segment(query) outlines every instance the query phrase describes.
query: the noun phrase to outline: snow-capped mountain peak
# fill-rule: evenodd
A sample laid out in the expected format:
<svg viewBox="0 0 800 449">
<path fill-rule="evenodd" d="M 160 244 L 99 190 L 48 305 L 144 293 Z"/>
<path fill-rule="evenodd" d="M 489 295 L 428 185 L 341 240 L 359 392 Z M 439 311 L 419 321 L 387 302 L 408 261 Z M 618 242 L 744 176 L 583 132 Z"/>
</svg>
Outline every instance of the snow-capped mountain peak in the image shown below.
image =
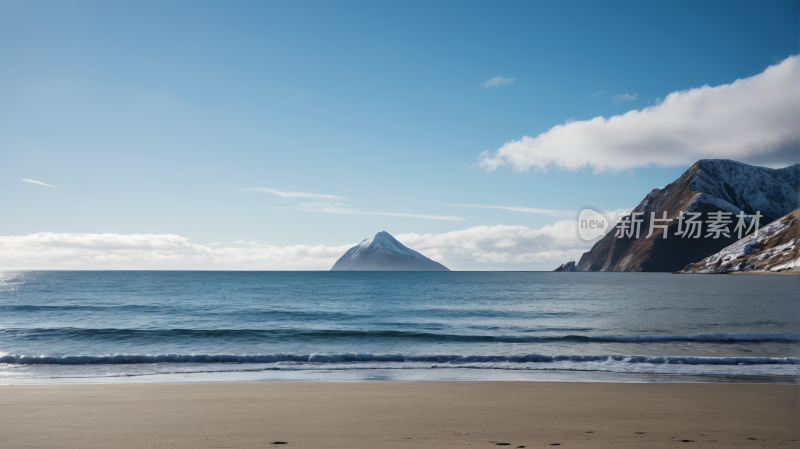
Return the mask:
<svg viewBox="0 0 800 449">
<path fill-rule="evenodd" d="M 331 271 L 449 271 L 446 267 L 403 245 L 387 232 L 381 231 L 371 238 L 366 239 L 350 249 L 334 264 Z"/>
<path fill-rule="evenodd" d="M 410 250 L 388 233 L 384 231 L 381 231 L 371 238 L 363 240 L 360 244 L 355 247 L 362 251 L 370 249 L 382 252 L 385 254 L 400 255 L 408 257 L 414 257 L 414 253 L 419 254 Z"/>
</svg>

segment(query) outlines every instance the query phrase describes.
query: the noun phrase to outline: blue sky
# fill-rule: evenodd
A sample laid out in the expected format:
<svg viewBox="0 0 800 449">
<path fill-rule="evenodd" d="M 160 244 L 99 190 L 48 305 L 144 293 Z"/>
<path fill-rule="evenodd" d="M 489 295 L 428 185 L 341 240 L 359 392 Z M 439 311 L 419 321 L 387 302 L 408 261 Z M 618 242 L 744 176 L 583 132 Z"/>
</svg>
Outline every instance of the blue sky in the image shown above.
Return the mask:
<svg viewBox="0 0 800 449">
<path fill-rule="evenodd" d="M 619 115 L 656 105 L 674 91 L 727 84 L 757 75 L 798 52 L 798 2 L 792 1 L 748 2 L 201 2 L 6 1 L 0 4 L 0 156 L 0 187 L 6 212 L 0 226 L 0 236 L 23 236 L 44 232 L 68 234 L 175 235 L 194 243 L 238 248 L 246 242 L 277 246 L 353 244 L 382 230 L 397 234 L 442 234 L 482 226 L 519 226 L 537 230 L 570 216 L 451 205 L 472 204 L 572 211 L 589 204 L 607 210 L 635 206 L 651 189 L 669 184 L 690 165 L 691 154 L 667 163 L 657 158 L 626 166 L 569 168 L 559 161 L 538 170 L 489 155 L 505 163 L 496 168 L 479 165 L 481 152 L 491 155 L 510 141 L 540 135 L 557 125 Z M 461 265 L 466 269 L 545 269 L 552 261 Z M 308 193 L 325 196 L 282 195 L 252 189 Z M 490 88 L 484 83 L 497 77 L 510 80 Z M 24 182 L 21 178 L 39 181 L 56 187 Z"/>
</svg>

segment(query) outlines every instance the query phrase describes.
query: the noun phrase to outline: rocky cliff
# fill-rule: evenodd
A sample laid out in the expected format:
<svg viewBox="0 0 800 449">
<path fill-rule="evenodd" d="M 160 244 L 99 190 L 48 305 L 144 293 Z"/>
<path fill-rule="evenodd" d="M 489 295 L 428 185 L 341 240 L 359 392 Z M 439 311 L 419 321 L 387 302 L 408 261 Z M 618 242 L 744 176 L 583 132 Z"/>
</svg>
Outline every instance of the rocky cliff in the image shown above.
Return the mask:
<svg viewBox="0 0 800 449">
<path fill-rule="evenodd" d="M 800 271 L 800 210 L 796 210 L 775 221 L 759 231 L 758 236 L 752 234 L 726 247 L 719 252 L 700 261 L 687 266 L 677 273 L 708 273 L 757 272 L 769 272 Z"/>
<path fill-rule="evenodd" d="M 617 238 L 615 229 L 608 233 L 580 258 L 577 271 L 676 271 L 716 253 L 735 242 L 738 237 L 731 231 L 729 237 L 721 236 L 717 239 L 706 237 L 708 229 L 704 224 L 700 238 L 683 238 L 675 235 L 678 227 L 677 217 L 681 211 L 700 212 L 703 221 L 707 221 L 708 213 L 720 211 L 729 212 L 735 215 L 742 211 L 749 215 L 760 212 L 762 217 L 759 224 L 763 226 L 785 215 L 798 207 L 798 192 L 800 188 L 800 164 L 778 169 L 771 169 L 729 160 L 700 160 L 687 170 L 680 178 L 663 188 L 652 190 L 632 212 L 643 212 L 640 238 L 631 237 Z M 648 238 L 651 212 L 655 212 L 657 218 L 662 218 L 662 211 L 667 211 L 667 218 L 672 220 L 666 230 L 658 229 Z M 733 224 L 728 228 L 733 232 L 737 219 L 733 216 Z M 665 231 L 668 238 L 662 238 Z"/>
<path fill-rule="evenodd" d="M 576 271 L 576 265 L 575 261 L 571 261 L 561 265 L 554 270 L 556 272 L 569 272 Z"/>
</svg>

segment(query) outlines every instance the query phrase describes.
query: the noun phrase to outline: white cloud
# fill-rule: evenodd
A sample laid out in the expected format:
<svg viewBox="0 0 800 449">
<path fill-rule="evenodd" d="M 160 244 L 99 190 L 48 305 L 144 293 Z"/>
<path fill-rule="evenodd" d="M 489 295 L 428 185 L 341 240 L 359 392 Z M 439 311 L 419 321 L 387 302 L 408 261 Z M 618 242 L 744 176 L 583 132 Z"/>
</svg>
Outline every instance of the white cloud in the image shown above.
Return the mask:
<svg viewBox="0 0 800 449">
<path fill-rule="evenodd" d="M 502 225 L 473 227 L 468 229 L 440 234 L 400 234 L 395 237 L 407 246 L 420 252 L 430 258 L 443 263 L 451 269 L 466 270 L 551 270 L 568 261 L 578 261 L 584 252 L 588 251 L 593 245 L 580 239 L 577 234 L 575 220 L 563 220 L 539 229 L 533 229 L 523 226 L 510 226 Z M 614 232 L 621 212 L 629 209 L 619 209 L 615 211 L 605 211 L 603 215 L 610 220 L 607 232 Z"/>
<path fill-rule="evenodd" d="M 607 93 L 604 91 L 597 91 L 590 95 L 590 98 L 592 98 L 596 96 L 601 95 Z"/>
<path fill-rule="evenodd" d="M 22 181 L 41 185 L 51 187 L 55 187 L 57 186 L 50 185 L 39 181 L 27 179 L 19 179 Z"/>
<path fill-rule="evenodd" d="M 321 194 L 298 191 L 283 191 L 275 189 L 263 188 L 247 188 L 246 190 L 263 192 L 268 193 L 285 198 L 302 198 L 315 199 L 334 200 L 341 199 L 342 197 L 333 195 Z"/>
<path fill-rule="evenodd" d="M 499 206 L 475 204 L 445 204 L 448 206 L 459 207 L 478 208 L 497 209 L 518 212 L 563 216 L 573 216 L 577 213 L 575 211 L 557 210 L 523 207 L 503 206 Z"/>
<path fill-rule="evenodd" d="M 500 75 L 484 82 L 482 86 L 487 89 L 490 88 L 499 87 L 505 85 L 512 85 L 515 80 L 514 78 L 504 78 Z"/>
<path fill-rule="evenodd" d="M 725 158 L 774 167 L 795 163 L 800 160 L 800 65 L 800 56 L 793 56 L 759 74 L 716 87 L 705 86 L 669 94 L 660 104 L 607 119 L 603 117 L 556 126 L 535 137 L 524 136 L 519 140 L 510 141 L 494 152 L 484 151 L 479 157 L 478 165 L 490 171 L 507 164 L 517 171 L 553 168 L 572 170 L 590 167 L 596 172 L 613 171 L 649 166 L 687 166 L 702 158 Z"/>
<path fill-rule="evenodd" d="M 232 242 L 246 246 L 219 247 L 219 242 L 204 245 L 191 243 L 184 237 L 167 234 L 75 234 L 42 232 L 25 236 L 0 236 L 0 269 L 87 269 L 110 270 L 123 269 L 196 270 L 328 270 L 354 243 L 335 246 L 315 245 L 299 245 L 280 247 L 253 241 L 238 241 Z M 535 230 L 524 226 L 478 226 L 463 230 L 439 234 L 399 234 L 394 236 L 405 245 L 454 270 L 551 270 L 565 262 L 577 259 L 592 246 L 578 238 L 574 220 L 562 220 Z M 621 210 L 604 212 L 610 223 L 609 232 L 613 232 Z"/>
<path fill-rule="evenodd" d="M 553 269 L 562 263 L 572 260 L 576 260 L 591 247 L 577 238 L 573 221 L 566 220 L 538 229 L 532 229 L 522 226 L 478 226 L 464 230 L 438 234 L 400 234 L 395 237 L 404 244 L 435 260 L 443 263 L 450 268 L 487 270 L 508 268 L 527 269 Z"/>
<path fill-rule="evenodd" d="M 632 101 L 637 99 L 638 95 L 639 94 L 635 94 L 631 95 L 627 94 L 618 94 L 613 97 L 611 101 L 615 104 L 621 104 L 627 101 Z"/>
<path fill-rule="evenodd" d="M 0 236 L 0 269 L 175 269 L 258 270 L 327 270 L 351 245 L 329 246 L 315 246 L 301 245 L 282 247 L 263 245 L 248 248 L 228 247 L 221 248 L 191 243 L 186 238 L 176 235 L 135 234 L 131 235 L 109 234 L 70 234 L 45 232 L 24 236 Z"/>
<path fill-rule="evenodd" d="M 132 235 L 108 234 L 72 234 L 44 232 L 25 236 L 0 236 L 0 269 L 171 269 L 190 270 L 194 269 L 233 270 L 327 270 L 355 243 L 335 246 L 316 246 L 300 245 L 281 247 L 250 241 L 234 242 L 245 246 L 223 247 L 190 243 L 188 239 L 177 235 L 136 234 Z M 463 230 L 439 234 L 400 234 L 395 236 L 404 244 L 455 270 L 540 269 L 549 270 L 569 260 L 577 260 L 590 246 L 577 238 L 573 221 L 566 220 L 538 229 L 532 229 L 522 226 L 479 226 Z"/>
</svg>

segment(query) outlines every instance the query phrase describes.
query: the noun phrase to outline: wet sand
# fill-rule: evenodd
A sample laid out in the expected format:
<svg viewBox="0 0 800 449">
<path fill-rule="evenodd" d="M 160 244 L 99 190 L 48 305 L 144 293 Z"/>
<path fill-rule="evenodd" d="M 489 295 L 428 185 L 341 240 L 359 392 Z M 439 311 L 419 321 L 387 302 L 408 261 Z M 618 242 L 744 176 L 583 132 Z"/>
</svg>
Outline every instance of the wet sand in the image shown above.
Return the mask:
<svg viewBox="0 0 800 449">
<path fill-rule="evenodd" d="M 798 447 L 800 440 L 797 385 L 661 384 L 507 382 L 485 383 L 312 383 L 268 382 L 258 383 L 142 384 L 23 386 L 0 386 L 0 447 L 119 448 L 148 447 L 192 448 L 463 448 L 520 447 L 630 448 L 693 447 Z"/>
</svg>

